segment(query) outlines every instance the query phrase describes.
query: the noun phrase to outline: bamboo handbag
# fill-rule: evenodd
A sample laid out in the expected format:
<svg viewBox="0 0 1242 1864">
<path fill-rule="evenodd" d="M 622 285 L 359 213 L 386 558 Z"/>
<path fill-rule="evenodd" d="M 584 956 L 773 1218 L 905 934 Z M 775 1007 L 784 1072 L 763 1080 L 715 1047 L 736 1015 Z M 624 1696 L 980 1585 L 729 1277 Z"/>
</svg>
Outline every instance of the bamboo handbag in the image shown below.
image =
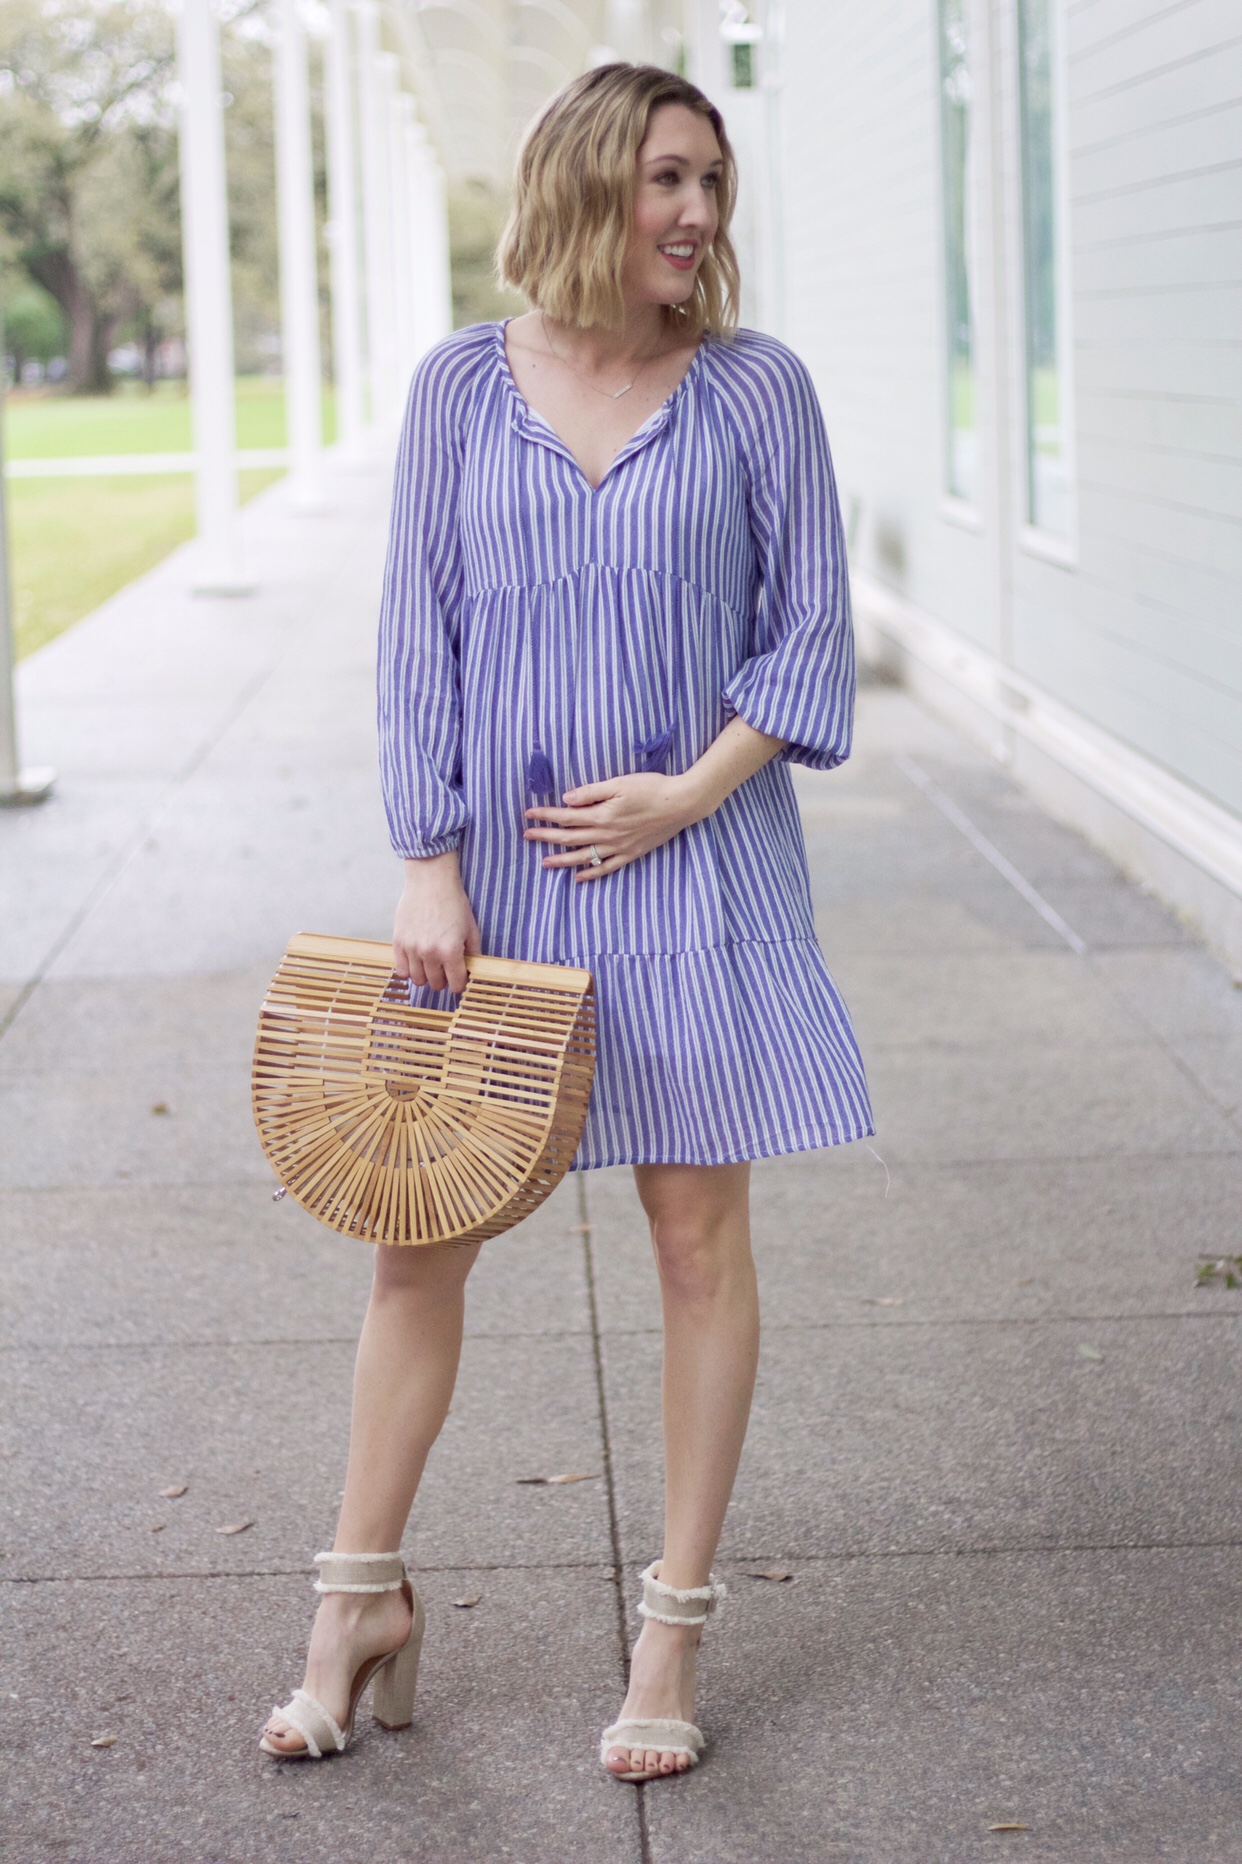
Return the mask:
<svg viewBox="0 0 1242 1864">
<path fill-rule="evenodd" d="M 394 977 L 389 944 L 304 934 L 291 941 L 261 1007 L 252 1075 L 252 1100 L 260 1141 L 282 1184 L 307 1211 L 336 1231 L 371 1242 L 397 1244 L 472 1243 L 498 1235 L 532 1213 L 560 1182 L 574 1157 L 584 1123 L 594 1070 L 595 1014 L 593 978 L 585 969 L 467 956 L 468 985 L 453 1012 L 412 1007 L 406 981 Z"/>
</svg>

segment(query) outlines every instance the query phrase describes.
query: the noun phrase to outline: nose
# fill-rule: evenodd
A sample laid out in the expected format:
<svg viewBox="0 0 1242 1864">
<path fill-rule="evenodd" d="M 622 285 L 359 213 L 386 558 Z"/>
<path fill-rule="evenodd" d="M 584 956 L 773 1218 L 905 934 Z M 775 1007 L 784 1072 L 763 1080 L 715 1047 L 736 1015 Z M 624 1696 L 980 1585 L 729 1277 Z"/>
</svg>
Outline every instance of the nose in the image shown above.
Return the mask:
<svg viewBox="0 0 1242 1864">
<path fill-rule="evenodd" d="M 689 195 L 678 217 L 678 228 L 705 237 L 712 228 L 715 219 L 712 204 L 697 185 Z"/>
</svg>

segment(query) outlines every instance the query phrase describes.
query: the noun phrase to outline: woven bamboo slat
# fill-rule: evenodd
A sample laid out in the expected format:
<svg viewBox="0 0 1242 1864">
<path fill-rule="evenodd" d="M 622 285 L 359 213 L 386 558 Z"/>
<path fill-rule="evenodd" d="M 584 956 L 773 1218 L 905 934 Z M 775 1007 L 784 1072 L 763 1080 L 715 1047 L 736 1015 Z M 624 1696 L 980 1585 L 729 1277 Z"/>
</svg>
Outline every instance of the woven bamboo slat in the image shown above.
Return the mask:
<svg viewBox="0 0 1242 1864">
<path fill-rule="evenodd" d="M 326 1226 L 368 1242 L 402 1244 L 483 1241 L 515 1225 L 537 1208 L 567 1172 L 580 1140 L 595 1066 L 594 982 L 588 970 L 468 956 L 468 985 L 453 1013 L 412 1007 L 405 981 L 394 978 L 389 944 L 305 934 L 291 940 L 261 1008 L 252 1073 L 253 1114 L 264 1151 L 290 1194 Z"/>
</svg>

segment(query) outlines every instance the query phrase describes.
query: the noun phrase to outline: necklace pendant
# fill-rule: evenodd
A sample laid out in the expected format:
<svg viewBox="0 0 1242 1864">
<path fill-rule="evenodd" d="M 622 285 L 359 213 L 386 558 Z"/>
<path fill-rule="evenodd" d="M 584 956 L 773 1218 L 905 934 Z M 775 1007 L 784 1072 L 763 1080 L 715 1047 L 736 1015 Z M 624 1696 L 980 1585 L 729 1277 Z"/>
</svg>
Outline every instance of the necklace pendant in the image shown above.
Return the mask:
<svg viewBox="0 0 1242 1864">
<path fill-rule="evenodd" d="M 614 400 L 619 399 L 630 391 L 634 385 L 633 381 L 611 395 Z"/>
</svg>

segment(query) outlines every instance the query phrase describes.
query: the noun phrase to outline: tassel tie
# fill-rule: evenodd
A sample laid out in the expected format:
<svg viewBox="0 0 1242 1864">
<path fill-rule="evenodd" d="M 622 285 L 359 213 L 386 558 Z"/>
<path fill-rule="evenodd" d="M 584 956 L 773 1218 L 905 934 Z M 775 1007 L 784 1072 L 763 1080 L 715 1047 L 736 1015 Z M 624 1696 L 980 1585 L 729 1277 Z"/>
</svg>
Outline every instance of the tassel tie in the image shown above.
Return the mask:
<svg viewBox="0 0 1242 1864">
<path fill-rule="evenodd" d="M 526 775 L 527 788 L 530 794 L 537 799 L 556 796 L 556 781 L 549 759 L 541 748 L 535 747 L 532 751 L 528 760 Z"/>
<path fill-rule="evenodd" d="M 673 729 L 668 729 L 651 737 L 634 748 L 643 761 L 642 767 L 646 772 L 666 773 L 673 744 Z"/>
</svg>

